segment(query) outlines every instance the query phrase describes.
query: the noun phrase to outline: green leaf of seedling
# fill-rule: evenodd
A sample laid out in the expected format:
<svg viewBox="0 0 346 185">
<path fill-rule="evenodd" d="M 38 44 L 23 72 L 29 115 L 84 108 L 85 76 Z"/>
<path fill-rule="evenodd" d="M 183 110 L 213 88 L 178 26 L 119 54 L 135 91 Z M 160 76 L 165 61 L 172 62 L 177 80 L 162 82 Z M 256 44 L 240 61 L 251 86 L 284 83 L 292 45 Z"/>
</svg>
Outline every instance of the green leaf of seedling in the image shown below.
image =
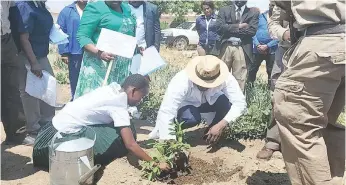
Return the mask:
<svg viewBox="0 0 346 185">
<path fill-rule="evenodd" d="M 153 172 L 150 172 L 148 176 L 148 180 L 151 181 L 153 180 Z"/>
</svg>

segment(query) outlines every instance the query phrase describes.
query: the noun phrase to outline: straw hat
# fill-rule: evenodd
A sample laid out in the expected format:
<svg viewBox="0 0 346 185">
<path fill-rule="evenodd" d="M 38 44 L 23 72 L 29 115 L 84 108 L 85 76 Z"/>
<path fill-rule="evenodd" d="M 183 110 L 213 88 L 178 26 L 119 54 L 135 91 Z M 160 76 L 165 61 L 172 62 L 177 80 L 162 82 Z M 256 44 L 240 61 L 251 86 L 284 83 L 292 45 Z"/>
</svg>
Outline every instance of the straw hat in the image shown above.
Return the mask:
<svg viewBox="0 0 346 185">
<path fill-rule="evenodd" d="M 213 88 L 218 86 L 222 84 L 227 78 L 229 74 L 229 71 L 227 66 L 223 61 L 216 57 L 211 55 L 206 55 L 208 56 L 198 56 L 194 58 L 190 61 L 185 69 L 187 72 L 189 79 L 194 83 L 202 87 L 207 88 Z"/>
</svg>

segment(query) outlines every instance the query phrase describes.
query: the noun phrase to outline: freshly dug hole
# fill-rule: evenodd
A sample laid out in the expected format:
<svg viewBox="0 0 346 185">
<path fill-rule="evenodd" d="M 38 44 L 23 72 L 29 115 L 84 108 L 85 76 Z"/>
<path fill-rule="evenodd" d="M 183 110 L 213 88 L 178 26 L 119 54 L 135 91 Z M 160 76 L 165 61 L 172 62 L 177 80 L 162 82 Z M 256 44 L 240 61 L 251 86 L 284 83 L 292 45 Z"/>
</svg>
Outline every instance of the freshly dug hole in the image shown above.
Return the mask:
<svg viewBox="0 0 346 185">
<path fill-rule="evenodd" d="M 172 180 L 167 183 L 170 184 L 178 184 L 176 185 L 190 184 L 199 185 L 204 183 L 223 182 L 231 181 L 232 175 L 242 170 L 243 166 L 240 166 L 232 170 L 226 169 L 228 168 L 223 167 L 223 162 L 221 159 L 217 158 L 213 159 L 213 164 L 207 162 L 201 159 L 191 157 L 189 161 L 189 163 L 191 167 L 191 173 L 192 174 L 179 176 Z"/>
</svg>

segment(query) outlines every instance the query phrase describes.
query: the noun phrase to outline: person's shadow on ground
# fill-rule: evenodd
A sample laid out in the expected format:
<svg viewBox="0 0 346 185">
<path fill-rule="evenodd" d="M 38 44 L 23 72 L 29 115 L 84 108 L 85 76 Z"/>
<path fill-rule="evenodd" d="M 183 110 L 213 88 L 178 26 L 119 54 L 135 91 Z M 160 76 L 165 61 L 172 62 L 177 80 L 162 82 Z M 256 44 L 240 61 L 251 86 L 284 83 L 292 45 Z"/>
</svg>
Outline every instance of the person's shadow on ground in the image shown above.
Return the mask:
<svg viewBox="0 0 346 185">
<path fill-rule="evenodd" d="M 248 185 L 291 185 L 289 178 L 287 173 L 274 173 L 257 170 L 253 175 L 247 178 L 246 183 Z"/>
<path fill-rule="evenodd" d="M 35 168 L 34 168 L 32 163 L 30 163 L 31 159 L 32 158 L 24 156 L 17 154 L 15 154 L 9 151 L 5 151 L 10 148 L 12 147 L 10 146 L 1 144 L 1 180 L 7 181 L 21 179 L 28 176 L 35 174 L 39 170 Z"/>
</svg>

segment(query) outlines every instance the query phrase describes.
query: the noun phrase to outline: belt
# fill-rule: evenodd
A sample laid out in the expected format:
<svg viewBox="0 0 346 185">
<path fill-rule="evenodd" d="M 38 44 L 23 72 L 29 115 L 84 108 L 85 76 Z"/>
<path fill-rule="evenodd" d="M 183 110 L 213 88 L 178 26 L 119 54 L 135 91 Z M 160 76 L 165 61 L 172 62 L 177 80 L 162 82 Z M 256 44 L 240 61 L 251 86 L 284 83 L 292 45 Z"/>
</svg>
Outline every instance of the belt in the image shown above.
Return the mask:
<svg viewBox="0 0 346 185">
<path fill-rule="evenodd" d="M 306 35 L 319 35 L 330 34 L 334 34 L 345 33 L 345 24 L 331 24 L 327 25 L 315 25 L 311 26 L 306 29 Z"/>
<path fill-rule="evenodd" d="M 226 41 L 227 44 L 234 46 L 241 46 L 241 42 L 239 41 Z"/>
</svg>

